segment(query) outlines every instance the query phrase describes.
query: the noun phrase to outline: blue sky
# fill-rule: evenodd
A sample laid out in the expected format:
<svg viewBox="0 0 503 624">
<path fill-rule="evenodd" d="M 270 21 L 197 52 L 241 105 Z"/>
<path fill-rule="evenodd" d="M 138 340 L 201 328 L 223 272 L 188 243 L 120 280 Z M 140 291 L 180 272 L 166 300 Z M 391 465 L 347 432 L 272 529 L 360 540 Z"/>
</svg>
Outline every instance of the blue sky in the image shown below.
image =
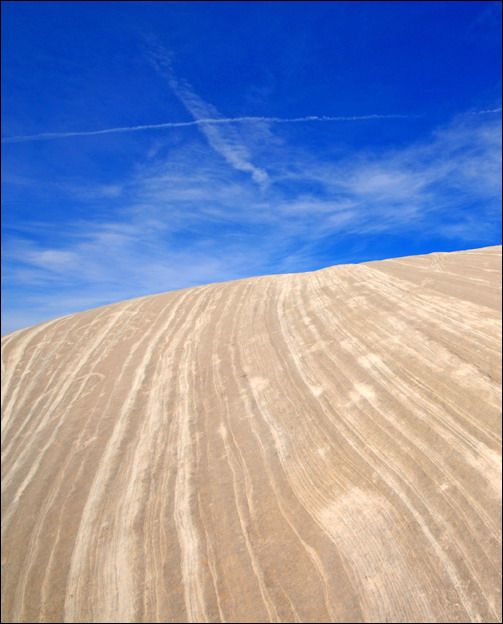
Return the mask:
<svg viewBox="0 0 503 624">
<path fill-rule="evenodd" d="M 206 283 L 269 273 L 306 271 L 340 263 L 501 244 L 501 4 L 496 2 L 158 2 L 2 2 L 2 53 L 3 333 L 9 332 L 50 318 L 128 298 Z"/>
</svg>

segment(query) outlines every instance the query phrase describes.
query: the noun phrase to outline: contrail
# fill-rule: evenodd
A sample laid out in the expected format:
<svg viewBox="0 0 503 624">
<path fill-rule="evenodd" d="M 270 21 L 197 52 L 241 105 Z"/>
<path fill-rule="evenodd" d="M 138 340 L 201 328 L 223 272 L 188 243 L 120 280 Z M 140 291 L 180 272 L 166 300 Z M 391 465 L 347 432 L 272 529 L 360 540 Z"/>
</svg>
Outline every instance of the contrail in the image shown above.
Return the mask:
<svg viewBox="0 0 503 624">
<path fill-rule="evenodd" d="M 188 121 L 163 123 L 111 128 L 98 130 L 66 132 L 51 132 L 32 135 L 25 135 L 6 137 L 2 137 L 1 142 L 6 143 L 26 142 L 83 136 L 96 136 L 105 134 L 133 132 L 155 129 L 174 128 L 204 125 L 231 124 L 252 122 L 281 123 L 324 122 L 356 121 L 390 119 L 405 119 L 418 117 L 415 115 L 392 114 L 373 114 L 357 116 L 308 116 L 292 118 L 249 116 L 230 118 L 207 118 Z"/>
<path fill-rule="evenodd" d="M 502 112 L 502 108 L 500 107 L 498 108 L 481 110 L 477 111 L 471 114 L 474 114 L 478 115 L 483 114 L 498 113 Z"/>
</svg>

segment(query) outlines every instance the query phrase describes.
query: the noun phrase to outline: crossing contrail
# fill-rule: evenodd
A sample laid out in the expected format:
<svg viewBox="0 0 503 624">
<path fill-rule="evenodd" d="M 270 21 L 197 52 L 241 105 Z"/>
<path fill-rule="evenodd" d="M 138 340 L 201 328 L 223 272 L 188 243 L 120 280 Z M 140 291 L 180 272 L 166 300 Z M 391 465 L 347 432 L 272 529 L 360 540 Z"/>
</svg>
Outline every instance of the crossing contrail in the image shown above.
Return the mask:
<svg viewBox="0 0 503 624">
<path fill-rule="evenodd" d="M 417 117 L 417 115 L 393 114 L 371 114 L 356 116 L 321 116 L 317 115 L 291 118 L 254 116 L 245 116 L 229 118 L 207 118 L 184 121 L 111 128 L 86 131 L 52 132 L 42 133 L 31 135 L 22 135 L 6 137 L 2 137 L 1 142 L 6 143 L 37 141 L 84 136 L 95 136 L 116 133 L 134 132 L 147 130 L 196 126 L 258 122 L 274 123 L 278 124 L 285 123 L 320 122 L 337 122 L 394 119 L 404 119 Z"/>
</svg>

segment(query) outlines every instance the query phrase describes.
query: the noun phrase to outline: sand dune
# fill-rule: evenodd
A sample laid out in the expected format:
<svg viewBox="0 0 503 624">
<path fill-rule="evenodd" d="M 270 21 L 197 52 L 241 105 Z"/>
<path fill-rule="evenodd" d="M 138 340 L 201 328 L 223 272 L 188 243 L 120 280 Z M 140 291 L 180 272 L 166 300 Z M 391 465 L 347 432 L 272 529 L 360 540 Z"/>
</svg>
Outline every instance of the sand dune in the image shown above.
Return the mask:
<svg viewBox="0 0 503 624">
<path fill-rule="evenodd" d="M 331 268 L 311 273 L 263 277 L 200 287 L 124 302 L 59 319 L 4 337 L 2 359 L 3 503 L 2 622 L 500 622 L 501 471 L 500 454 L 501 380 L 501 246 L 470 251 L 420 256 Z"/>
</svg>

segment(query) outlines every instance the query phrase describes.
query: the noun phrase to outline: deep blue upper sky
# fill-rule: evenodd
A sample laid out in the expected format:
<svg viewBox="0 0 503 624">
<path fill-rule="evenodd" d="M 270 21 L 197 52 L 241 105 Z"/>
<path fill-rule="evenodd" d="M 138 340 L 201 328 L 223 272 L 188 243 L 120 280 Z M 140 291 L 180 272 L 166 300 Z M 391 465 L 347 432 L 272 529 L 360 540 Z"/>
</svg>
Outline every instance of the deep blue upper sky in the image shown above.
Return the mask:
<svg viewBox="0 0 503 624">
<path fill-rule="evenodd" d="M 501 225 L 501 3 L 491 2 L 3 2 L 2 9 L 3 298 L 4 333 L 67 313 L 122 299 L 210 282 L 266 273 L 304 271 L 338 263 L 500 244 Z M 94 131 L 167 123 L 164 127 L 98 134 Z M 319 118 L 290 123 L 288 119 L 315 116 Z M 195 122 L 188 126 L 168 126 L 172 122 Z"/>
</svg>

